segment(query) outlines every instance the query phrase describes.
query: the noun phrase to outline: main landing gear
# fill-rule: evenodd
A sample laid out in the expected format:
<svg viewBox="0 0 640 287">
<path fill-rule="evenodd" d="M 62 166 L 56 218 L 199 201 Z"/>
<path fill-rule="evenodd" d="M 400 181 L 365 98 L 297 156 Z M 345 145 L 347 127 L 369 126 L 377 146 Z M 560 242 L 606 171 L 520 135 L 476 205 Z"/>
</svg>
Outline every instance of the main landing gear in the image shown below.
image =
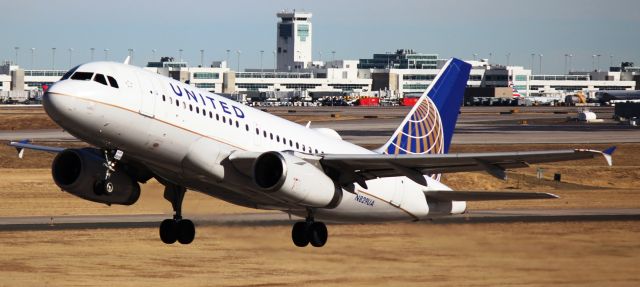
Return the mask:
<svg viewBox="0 0 640 287">
<path fill-rule="evenodd" d="M 299 247 L 306 247 L 309 243 L 315 247 L 321 247 L 325 245 L 327 241 L 328 237 L 328 232 L 325 224 L 321 222 L 316 222 L 310 212 L 308 216 L 305 221 L 297 222 L 293 225 L 292 232 L 292 239 L 294 244 Z"/>
<path fill-rule="evenodd" d="M 182 244 L 189 244 L 195 239 L 195 226 L 191 220 L 183 219 L 181 215 L 181 210 L 182 204 L 186 190 L 184 187 L 175 185 L 165 185 L 164 197 L 172 203 L 172 206 L 175 213 L 172 219 L 166 219 L 161 223 L 159 232 L 162 242 L 166 244 L 172 244 L 177 241 Z"/>
</svg>

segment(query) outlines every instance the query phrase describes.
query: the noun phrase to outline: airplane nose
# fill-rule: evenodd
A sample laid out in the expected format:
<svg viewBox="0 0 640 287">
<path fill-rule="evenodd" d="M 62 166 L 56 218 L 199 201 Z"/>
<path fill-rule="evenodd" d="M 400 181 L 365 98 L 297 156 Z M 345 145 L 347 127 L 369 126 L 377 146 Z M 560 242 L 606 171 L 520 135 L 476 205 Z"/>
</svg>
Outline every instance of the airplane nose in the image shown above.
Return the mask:
<svg viewBox="0 0 640 287">
<path fill-rule="evenodd" d="M 73 106 L 74 99 L 70 96 L 69 89 L 66 87 L 65 82 L 58 82 L 51 86 L 43 96 L 43 100 L 42 103 L 45 110 L 49 117 L 59 124 L 62 124 L 67 118 L 68 120 L 70 114 L 73 113 L 74 107 Z"/>
</svg>

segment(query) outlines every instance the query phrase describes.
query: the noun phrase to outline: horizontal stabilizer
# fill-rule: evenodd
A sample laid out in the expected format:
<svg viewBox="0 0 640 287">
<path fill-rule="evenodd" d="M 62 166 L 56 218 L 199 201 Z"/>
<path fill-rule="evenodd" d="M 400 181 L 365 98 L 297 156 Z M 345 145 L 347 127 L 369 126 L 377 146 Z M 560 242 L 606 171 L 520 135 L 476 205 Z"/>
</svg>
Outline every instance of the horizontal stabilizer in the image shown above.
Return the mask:
<svg viewBox="0 0 640 287">
<path fill-rule="evenodd" d="M 445 201 L 482 201 L 505 200 L 515 200 L 538 199 L 551 199 L 559 197 L 551 193 L 531 192 L 497 192 L 475 191 L 427 191 L 423 193 L 428 198 Z"/>
<path fill-rule="evenodd" d="M 24 150 L 27 149 L 35 150 L 54 153 L 58 153 L 64 150 L 64 148 L 56 147 L 44 146 L 31 144 L 31 141 L 27 139 L 16 142 L 12 141 L 7 145 L 15 147 L 18 153 L 18 158 L 22 158 L 24 154 Z"/>
</svg>

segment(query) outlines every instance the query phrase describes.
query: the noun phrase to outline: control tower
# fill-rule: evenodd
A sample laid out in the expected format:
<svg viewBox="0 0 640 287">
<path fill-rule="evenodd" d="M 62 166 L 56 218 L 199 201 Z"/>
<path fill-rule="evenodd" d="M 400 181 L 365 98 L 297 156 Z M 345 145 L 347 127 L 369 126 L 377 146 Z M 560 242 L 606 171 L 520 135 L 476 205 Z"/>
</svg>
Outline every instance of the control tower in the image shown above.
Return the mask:
<svg viewBox="0 0 640 287">
<path fill-rule="evenodd" d="M 291 12 L 284 11 L 276 14 L 281 19 L 277 24 L 277 66 L 278 70 L 290 70 L 306 68 L 310 66 L 312 61 L 312 27 L 311 20 L 312 14 L 305 12 L 296 12 L 295 10 Z"/>
</svg>

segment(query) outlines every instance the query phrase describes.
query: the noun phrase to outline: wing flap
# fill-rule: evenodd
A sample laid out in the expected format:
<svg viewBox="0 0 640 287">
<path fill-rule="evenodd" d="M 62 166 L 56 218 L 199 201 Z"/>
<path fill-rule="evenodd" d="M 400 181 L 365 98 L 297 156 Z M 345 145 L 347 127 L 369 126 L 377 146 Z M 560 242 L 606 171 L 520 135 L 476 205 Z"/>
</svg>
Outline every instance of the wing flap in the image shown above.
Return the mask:
<svg viewBox="0 0 640 287">
<path fill-rule="evenodd" d="M 424 193 L 427 198 L 444 201 L 484 201 L 507 200 L 517 200 L 540 199 L 550 199 L 559 198 L 558 196 L 550 193 L 534 192 L 497 192 L 475 191 L 425 191 Z"/>
<path fill-rule="evenodd" d="M 379 154 L 330 154 L 322 156 L 321 163 L 325 166 L 344 173 L 356 173 L 367 179 L 396 176 L 408 176 L 413 179 L 416 173 L 431 174 L 479 171 L 485 171 L 498 178 L 504 179 L 506 169 L 527 167 L 533 164 L 586 159 L 590 159 L 602 155 L 611 166 L 611 154 L 615 148 L 610 148 L 604 151 L 581 149 L 525 152 L 464 153 L 458 154 L 409 154 L 401 155 Z M 414 179 L 417 183 L 424 185 L 420 180 Z"/>
</svg>

